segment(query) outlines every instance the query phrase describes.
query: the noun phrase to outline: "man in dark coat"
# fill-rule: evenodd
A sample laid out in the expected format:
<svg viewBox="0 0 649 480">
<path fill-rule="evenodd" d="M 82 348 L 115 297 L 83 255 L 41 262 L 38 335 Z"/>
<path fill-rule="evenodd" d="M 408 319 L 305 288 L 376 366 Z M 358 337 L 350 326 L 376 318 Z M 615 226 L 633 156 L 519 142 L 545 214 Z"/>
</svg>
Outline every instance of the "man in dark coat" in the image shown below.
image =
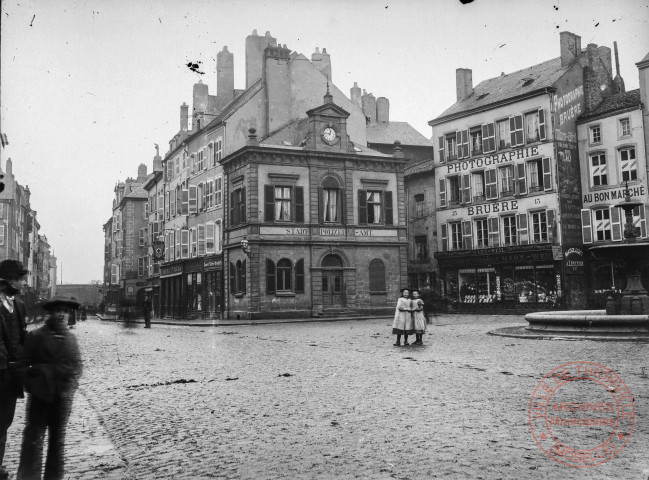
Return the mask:
<svg viewBox="0 0 649 480">
<path fill-rule="evenodd" d="M 65 431 L 72 408 L 73 399 L 82 371 L 82 361 L 76 337 L 69 330 L 67 325 L 70 310 L 80 305 L 69 297 L 57 296 L 43 304 L 43 308 L 49 313 L 44 326 L 28 334 L 22 353 L 22 362 L 26 367 L 24 380 L 25 388 L 29 394 L 27 400 L 26 423 L 24 431 L 17 480 L 26 480 L 41 479 L 44 435 L 49 428 L 49 442 L 45 467 L 44 478 L 50 480 L 61 480 L 64 476 L 64 455 Z"/>
<path fill-rule="evenodd" d="M 152 304 L 148 296 L 145 296 L 145 298 L 143 302 L 143 311 L 145 326 L 144 328 L 151 328 L 151 320 Z"/>
<path fill-rule="evenodd" d="M 3 462 L 8 429 L 13 421 L 17 398 L 23 398 L 23 390 L 20 375 L 19 361 L 26 334 L 26 309 L 24 303 L 16 296 L 20 293 L 26 282 L 27 271 L 20 262 L 13 260 L 5 260 L 0 263 L 0 480 L 9 478 L 8 473 L 3 466 Z"/>
</svg>

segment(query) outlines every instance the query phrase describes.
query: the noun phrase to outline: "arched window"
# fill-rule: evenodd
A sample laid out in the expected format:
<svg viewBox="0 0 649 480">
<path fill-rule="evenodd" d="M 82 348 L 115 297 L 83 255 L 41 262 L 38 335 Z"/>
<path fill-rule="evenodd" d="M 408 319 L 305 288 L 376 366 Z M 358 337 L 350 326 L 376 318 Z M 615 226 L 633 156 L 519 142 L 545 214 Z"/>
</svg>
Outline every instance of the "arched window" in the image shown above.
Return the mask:
<svg viewBox="0 0 649 480">
<path fill-rule="evenodd" d="M 292 265 L 290 260 L 286 259 L 280 259 L 277 264 L 277 291 L 292 291 L 292 284 L 291 279 L 292 275 Z"/>
<path fill-rule="evenodd" d="M 339 182 L 335 177 L 326 177 L 322 182 L 319 188 L 319 223 L 344 223 L 344 200 Z"/>
<path fill-rule="evenodd" d="M 374 259 L 370 261 L 369 268 L 369 278 L 370 292 L 386 292 L 385 269 L 385 265 L 383 261 L 379 259 Z"/>
<path fill-rule="evenodd" d="M 341 259 L 338 255 L 332 254 L 328 254 L 322 261 L 322 267 L 329 268 L 342 268 L 343 264 Z"/>
</svg>

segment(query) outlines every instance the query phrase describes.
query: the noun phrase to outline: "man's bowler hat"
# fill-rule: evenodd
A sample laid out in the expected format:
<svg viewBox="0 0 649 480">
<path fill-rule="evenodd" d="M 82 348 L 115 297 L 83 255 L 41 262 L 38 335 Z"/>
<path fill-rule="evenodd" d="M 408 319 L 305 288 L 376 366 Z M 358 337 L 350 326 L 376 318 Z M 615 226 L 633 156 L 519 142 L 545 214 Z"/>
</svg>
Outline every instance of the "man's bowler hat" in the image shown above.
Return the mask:
<svg viewBox="0 0 649 480">
<path fill-rule="evenodd" d="M 8 260 L 10 259 L 0 262 L 0 280 L 8 280 L 6 281 L 18 280 L 24 276 L 28 274 L 28 270 L 24 268 L 23 264 L 19 261 L 15 260 Z"/>
</svg>

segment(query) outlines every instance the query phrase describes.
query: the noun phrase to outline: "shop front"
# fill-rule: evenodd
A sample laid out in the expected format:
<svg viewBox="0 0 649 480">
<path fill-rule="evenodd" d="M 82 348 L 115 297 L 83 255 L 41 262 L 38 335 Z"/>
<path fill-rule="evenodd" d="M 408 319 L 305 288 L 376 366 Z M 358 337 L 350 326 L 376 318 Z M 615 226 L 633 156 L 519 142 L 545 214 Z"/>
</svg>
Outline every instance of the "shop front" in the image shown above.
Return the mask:
<svg viewBox="0 0 649 480">
<path fill-rule="evenodd" d="M 203 257 L 185 261 L 185 270 L 184 274 L 185 282 L 185 293 L 184 318 L 193 319 L 201 319 L 203 314 L 204 307 L 203 274 Z"/>
<path fill-rule="evenodd" d="M 551 245 L 532 245 L 526 246 L 492 248 L 466 251 L 437 252 L 436 257 L 440 266 L 443 294 L 457 309 L 471 311 L 484 309 L 498 311 L 548 310 L 557 308 L 563 303 L 561 250 Z"/>
<path fill-rule="evenodd" d="M 219 319 L 223 317 L 223 312 L 224 304 L 223 300 L 224 296 L 223 287 L 223 260 L 221 255 L 217 256 L 205 257 L 204 262 L 204 280 L 203 278 L 204 289 L 203 298 L 205 299 L 203 303 L 203 318 L 208 319 Z"/>
<path fill-rule="evenodd" d="M 184 299 L 185 297 L 183 285 L 183 280 L 184 266 L 182 261 L 161 265 L 161 276 L 160 274 L 161 283 L 160 318 L 182 318 L 184 314 Z"/>
</svg>

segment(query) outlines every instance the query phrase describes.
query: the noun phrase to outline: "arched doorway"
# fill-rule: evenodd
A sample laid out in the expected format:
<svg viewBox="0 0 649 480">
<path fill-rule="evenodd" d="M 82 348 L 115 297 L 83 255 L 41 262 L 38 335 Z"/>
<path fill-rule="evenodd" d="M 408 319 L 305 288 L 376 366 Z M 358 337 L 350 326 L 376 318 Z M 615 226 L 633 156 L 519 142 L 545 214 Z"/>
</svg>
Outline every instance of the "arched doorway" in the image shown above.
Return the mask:
<svg viewBox="0 0 649 480">
<path fill-rule="evenodd" d="M 332 308 L 343 307 L 345 304 L 344 296 L 343 265 L 342 259 L 336 254 L 329 254 L 322 259 L 322 295 L 324 308 Z"/>
</svg>

